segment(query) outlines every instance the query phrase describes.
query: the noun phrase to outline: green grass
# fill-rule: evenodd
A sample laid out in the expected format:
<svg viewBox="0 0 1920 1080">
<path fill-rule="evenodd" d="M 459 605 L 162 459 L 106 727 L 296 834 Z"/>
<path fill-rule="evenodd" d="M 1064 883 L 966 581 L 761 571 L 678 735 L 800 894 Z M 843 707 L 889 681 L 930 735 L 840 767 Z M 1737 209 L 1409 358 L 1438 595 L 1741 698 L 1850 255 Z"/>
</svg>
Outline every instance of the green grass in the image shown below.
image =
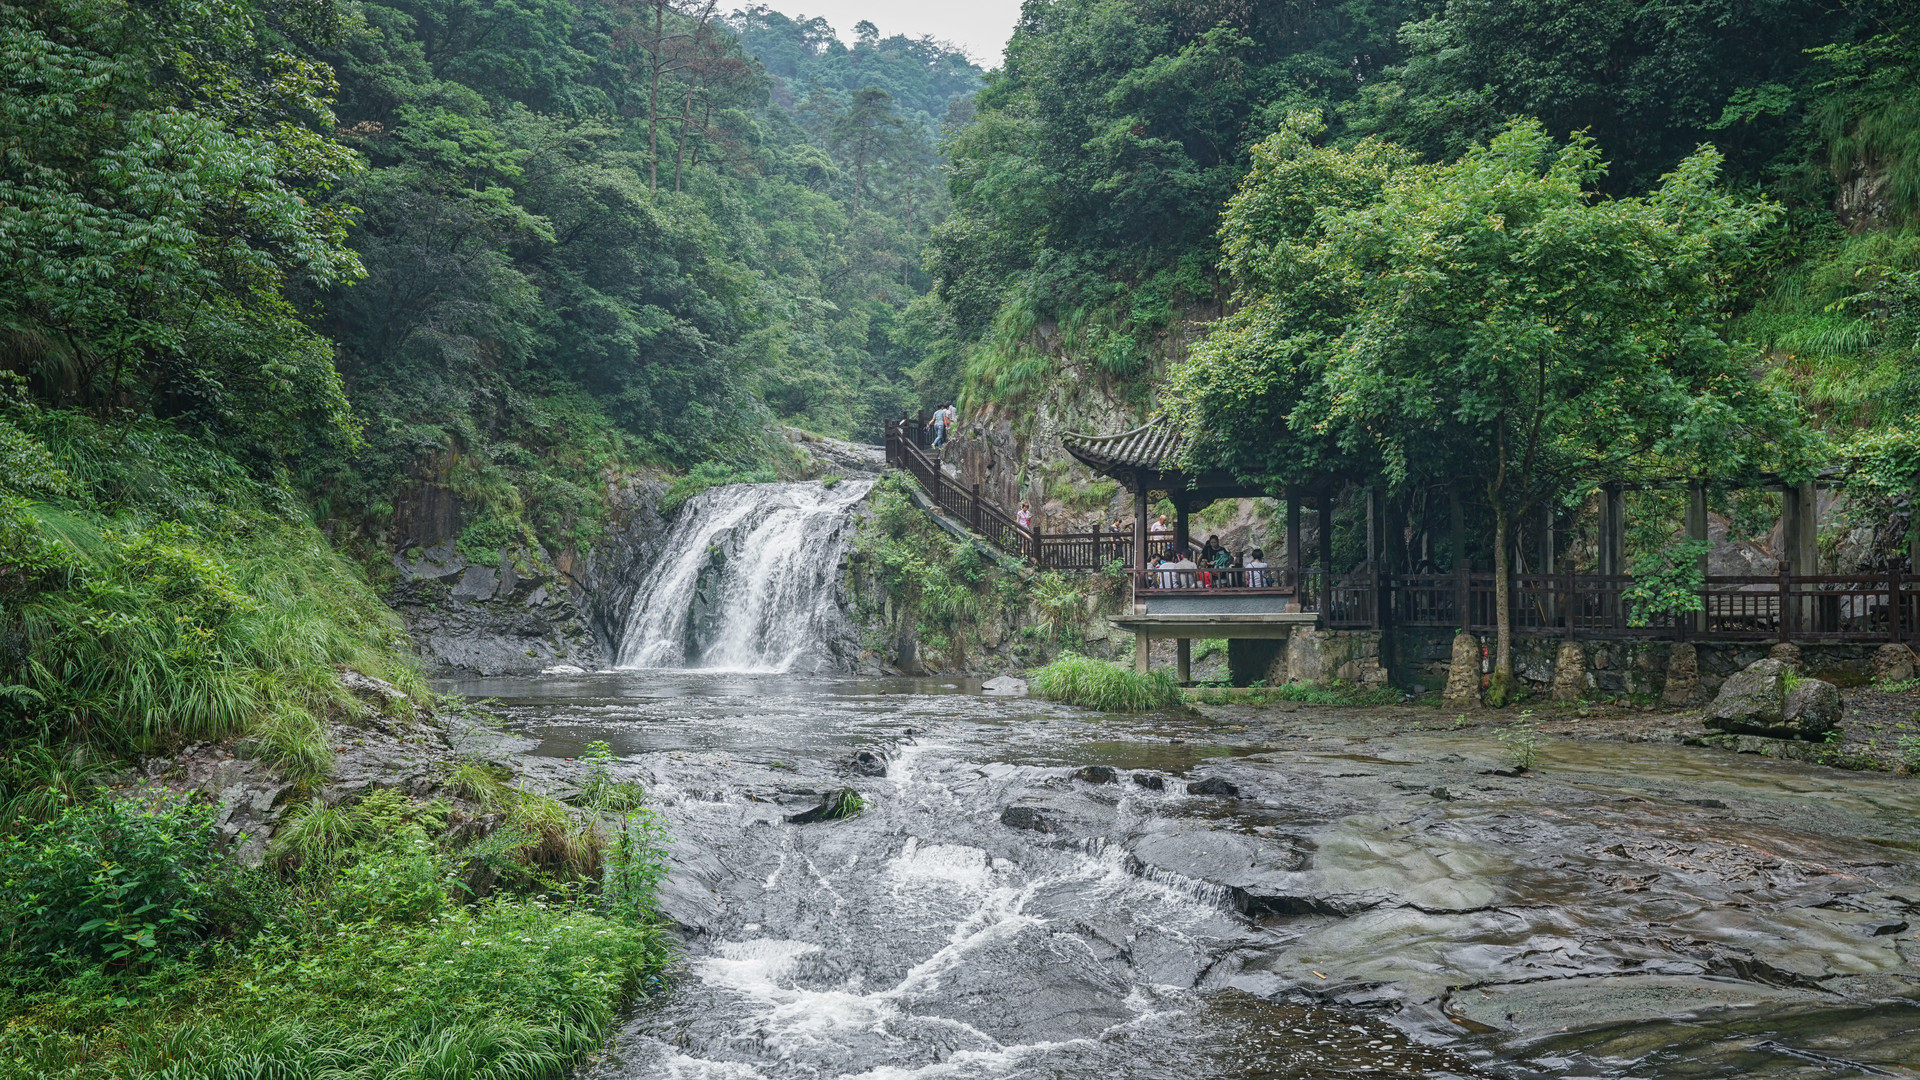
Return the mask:
<svg viewBox="0 0 1920 1080">
<path fill-rule="evenodd" d="M 604 1043 L 617 1013 L 636 997 L 663 992 L 670 939 L 653 900 L 666 866 L 661 822 L 643 810 L 617 819 L 574 812 L 553 800 L 511 788 L 506 821 L 489 836 L 468 842 L 448 830 L 451 807 L 381 789 L 345 806 L 306 805 L 276 840 L 268 868 L 243 872 L 224 859 L 209 807 L 189 801 L 148 805 L 116 800 L 76 807 L 0 846 L 0 921 L 12 929 L 0 943 L 0 1079 L 116 1080 L 120 1078 L 326 1080 L 558 1080 Z M 71 926 L 91 913 L 115 924 L 87 939 L 99 945 L 85 953 L 45 944 L 74 939 Z M 167 911 L 159 935 L 121 947 L 118 923 L 152 921 L 156 902 Z M 104 880 L 96 872 L 104 857 L 119 867 Z M 171 871 L 189 863 L 198 869 L 185 877 Z"/>
<path fill-rule="evenodd" d="M 1392 687 L 1360 688 L 1337 680 L 1324 687 L 1301 682 L 1269 687 L 1261 686 L 1233 692 L 1211 688 L 1200 690 L 1195 697 L 1203 703 L 1212 705 L 1239 704 L 1257 705 L 1278 702 L 1295 702 L 1308 704 L 1357 707 L 1396 704 L 1402 700 L 1402 694 Z"/>
<path fill-rule="evenodd" d="M 1154 710 L 1176 704 L 1181 700 L 1181 692 L 1172 675 L 1164 670 L 1154 670 L 1142 674 L 1116 664 L 1070 653 L 1029 674 L 1031 692 L 1046 699 L 1108 712 L 1137 712 Z"/>
<path fill-rule="evenodd" d="M 508 897 L 469 908 L 457 905 L 418 923 L 361 922 L 313 937 L 278 937 L 255 942 L 240 956 L 210 968 L 179 964 L 139 980 L 73 980 L 45 993 L 20 997 L 0 1040 L 0 1079 L 77 1080 L 155 1076 L 177 1080 L 249 1077 L 515 1080 L 558 1078 L 604 1042 L 618 1009 L 637 993 L 663 990 L 658 972 L 666 954 L 663 930 L 604 917 L 579 904 Z"/>
<path fill-rule="evenodd" d="M 425 685 L 397 619 L 384 607 L 359 569 L 339 556 L 283 490 L 253 478 L 230 459 L 161 424 L 143 420 L 115 430 L 79 414 L 15 408 L 0 408 L 5 445 L 38 465 L 0 477 L 0 640 L 0 725 L 11 753 L 109 763 L 118 758 L 168 752 L 185 742 L 249 736 L 257 752 L 295 780 L 313 781 L 331 768 L 325 724 L 355 718 L 363 708 L 339 683 L 339 669 L 354 668 L 418 695 Z M 18 768 L 0 769 L 0 798 L 10 816 L 28 814 L 42 784 Z"/>
</svg>

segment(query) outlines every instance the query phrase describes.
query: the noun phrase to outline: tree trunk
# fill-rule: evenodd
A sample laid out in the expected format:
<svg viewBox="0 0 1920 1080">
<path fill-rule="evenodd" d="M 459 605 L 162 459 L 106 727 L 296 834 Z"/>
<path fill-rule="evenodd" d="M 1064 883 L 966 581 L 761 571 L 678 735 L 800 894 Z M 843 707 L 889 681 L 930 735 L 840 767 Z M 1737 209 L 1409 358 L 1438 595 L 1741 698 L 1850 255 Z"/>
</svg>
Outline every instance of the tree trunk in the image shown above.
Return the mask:
<svg viewBox="0 0 1920 1080">
<path fill-rule="evenodd" d="M 680 127 L 680 138 L 676 153 L 676 163 L 674 189 L 676 193 L 681 192 L 682 176 L 686 158 L 687 145 L 690 140 L 690 134 L 692 125 L 691 104 L 694 91 L 695 79 L 689 76 L 683 103 L 683 110 Z"/>
<path fill-rule="evenodd" d="M 648 106 L 649 116 L 649 190 L 657 191 L 659 96 L 664 58 L 662 54 L 664 47 L 664 3 L 655 6 L 656 24 L 651 53 L 650 89 Z"/>
<path fill-rule="evenodd" d="M 1494 561 L 1496 616 L 1496 649 L 1494 669 L 1486 698 L 1488 704 L 1494 707 L 1504 707 L 1510 695 L 1513 677 L 1511 601 L 1511 562 L 1508 511 L 1503 502 L 1495 502 L 1495 519 Z"/>
</svg>

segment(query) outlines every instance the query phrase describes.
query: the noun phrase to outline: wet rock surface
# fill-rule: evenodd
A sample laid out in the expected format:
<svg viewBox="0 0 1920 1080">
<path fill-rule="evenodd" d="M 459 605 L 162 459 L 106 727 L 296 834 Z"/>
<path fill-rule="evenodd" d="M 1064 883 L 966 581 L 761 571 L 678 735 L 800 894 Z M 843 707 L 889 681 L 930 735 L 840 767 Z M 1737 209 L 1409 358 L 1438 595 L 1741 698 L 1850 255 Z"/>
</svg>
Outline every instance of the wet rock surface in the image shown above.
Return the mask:
<svg viewBox="0 0 1920 1080">
<path fill-rule="evenodd" d="M 1756 662 L 1727 679 L 1706 712 L 1706 725 L 1728 733 L 1787 739 L 1794 738 L 1817 741 L 1838 725 L 1842 715 L 1842 700 L 1838 689 L 1825 681 L 1796 677 L 1797 652 L 1790 656 L 1781 651 L 1780 657 L 1770 657 Z"/>
<path fill-rule="evenodd" d="M 502 551 L 491 561 L 472 561 L 450 539 L 428 548 L 411 548 L 396 554 L 392 562 L 400 577 L 385 597 L 405 622 L 429 669 L 487 674 L 532 673 L 560 663 L 592 669 L 602 665 L 603 653 L 589 625 L 582 592 L 545 552 Z"/>
<path fill-rule="evenodd" d="M 666 901 L 686 940 L 686 970 L 672 999 L 636 1013 L 591 1077 L 1426 1076 L 1800 1077 L 1864 1068 L 1902 1075 L 1920 1056 L 1920 782 L 1661 742 L 1546 737 L 1530 774 L 1500 777 L 1503 750 L 1478 714 L 1458 731 L 1432 709 L 1209 708 L 1205 713 L 1106 718 L 1033 701 L 964 696 L 932 682 L 840 682 L 656 676 L 477 686 L 507 704 L 529 776 L 602 737 L 651 792 L 677 837 Z M 866 809 L 828 827 L 786 822 L 843 782 L 841 765 L 859 745 L 887 746 L 886 775 L 852 779 Z M 1170 780 L 1161 787 L 1075 780 L 1090 766 Z M 1187 794 L 1187 784 L 1231 783 L 1239 798 Z"/>
</svg>

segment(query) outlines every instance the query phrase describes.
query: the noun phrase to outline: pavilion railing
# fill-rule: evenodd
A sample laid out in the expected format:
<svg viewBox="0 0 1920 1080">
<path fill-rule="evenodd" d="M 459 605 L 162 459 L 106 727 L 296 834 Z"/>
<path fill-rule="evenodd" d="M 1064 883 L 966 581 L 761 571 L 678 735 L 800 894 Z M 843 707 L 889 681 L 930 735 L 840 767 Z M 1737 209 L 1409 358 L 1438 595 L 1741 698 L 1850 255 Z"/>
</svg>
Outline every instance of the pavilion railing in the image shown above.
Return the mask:
<svg viewBox="0 0 1920 1080">
<path fill-rule="evenodd" d="M 1612 638 L 1642 636 L 1710 639 L 1791 640 L 1815 639 L 1904 641 L 1920 637 L 1920 578 L 1897 571 L 1848 575 L 1706 576 L 1698 612 L 1656 612 L 1637 619 L 1630 575 L 1516 574 L 1511 577 L 1512 625 L 1517 632 Z M 1496 578 L 1489 574 L 1385 575 L 1390 597 L 1382 618 L 1397 626 L 1458 628 L 1476 632 L 1492 631 L 1496 625 Z"/>
</svg>

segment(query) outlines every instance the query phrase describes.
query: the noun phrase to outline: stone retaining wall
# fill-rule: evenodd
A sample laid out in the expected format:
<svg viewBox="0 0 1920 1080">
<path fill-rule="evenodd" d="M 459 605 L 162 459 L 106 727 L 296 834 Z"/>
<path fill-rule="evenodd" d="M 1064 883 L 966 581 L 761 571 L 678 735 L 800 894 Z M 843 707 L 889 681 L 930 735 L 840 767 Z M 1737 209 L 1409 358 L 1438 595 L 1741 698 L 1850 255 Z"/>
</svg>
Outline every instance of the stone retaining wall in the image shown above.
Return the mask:
<svg viewBox="0 0 1920 1080">
<path fill-rule="evenodd" d="M 1557 636 L 1516 635 L 1513 662 L 1520 689 L 1559 698 L 1632 696 L 1662 698 L 1667 705 L 1682 706 L 1710 700 L 1728 677 L 1769 654 L 1775 642 L 1676 642 L 1661 640 L 1613 640 L 1568 642 Z M 1415 692 L 1447 688 L 1457 633 L 1445 630 L 1330 631 L 1299 627 L 1286 641 L 1229 641 L 1229 668 L 1233 685 L 1340 682 L 1361 687 L 1388 685 Z M 1885 643 L 1861 642 L 1801 642 L 1804 674 L 1842 686 L 1864 685 L 1875 676 L 1875 657 Z M 1492 670 L 1492 636 L 1487 634 L 1462 656 L 1479 655 L 1479 670 L 1465 685 L 1479 685 Z M 1577 676 L 1561 671 L 1567 661 L 1578 657 L 1582 670 Z M 1677 680 L 1669 687 L 1670 669 Z"/>
</svg>

